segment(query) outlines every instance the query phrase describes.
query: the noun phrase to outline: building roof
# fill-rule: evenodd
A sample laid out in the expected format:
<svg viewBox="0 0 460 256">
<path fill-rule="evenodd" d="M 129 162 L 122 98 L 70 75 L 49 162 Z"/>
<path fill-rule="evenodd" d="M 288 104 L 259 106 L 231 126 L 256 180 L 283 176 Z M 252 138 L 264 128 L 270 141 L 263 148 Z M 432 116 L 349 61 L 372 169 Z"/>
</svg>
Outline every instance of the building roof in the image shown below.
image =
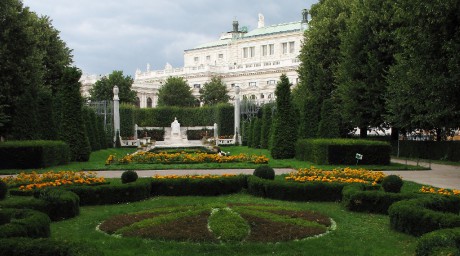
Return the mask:
<svg viewBox="0 0 460 256">
<path fill-rule="evenodd" d="M 297 21 L 299 22 L 294 22 L 278 24 L 255 29 L 243 34 L 239 39 L 251 38 L 255 37 L 271 35 L 275 34 L 293 32 L 297 31 L 301 31 L 302 21 Z M 227 38 L 226 39 L 222 39 L 215 41 L 210 42 L 199 45 L 191 49 L 185 51 L 207 48 L 222 46 L 226 45 L 232 40 Z"/>
</svg>

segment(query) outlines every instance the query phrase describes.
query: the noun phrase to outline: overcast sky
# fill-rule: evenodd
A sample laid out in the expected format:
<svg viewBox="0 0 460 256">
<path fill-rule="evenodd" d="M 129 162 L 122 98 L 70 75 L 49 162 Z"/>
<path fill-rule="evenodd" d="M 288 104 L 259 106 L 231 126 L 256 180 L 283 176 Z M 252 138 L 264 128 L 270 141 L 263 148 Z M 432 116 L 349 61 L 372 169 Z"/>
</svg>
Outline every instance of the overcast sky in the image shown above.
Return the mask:
<svg viewBox="0 0 460 256">
<path fill-rule="evenodd" d="M 53 21 L 53 26 L 60 31 L 61 37 L 73 51 L 75 65 L 81 69 L 85 74 L 107 74 L 115 70 L 122 70 L 124 74 L 133 76 L 137 68 L 145 71 L 148 62 L 153 70 L 163 69 L 167 61 L 174 67 L 183 67 L 183 50 L 192 48 L 197 45 L 218 39 L 221 33 L 232 30 L 232 22 L 235 18 L 239 21 L 240 27 L 247 26 L 249 30 L 257 28 L 258 13 L 262 13 L 265 17 L 265 26 L 269 25 L 288 22 L 300 21 L 302 9 L 308 9 L 319 0 L 161 0 L 23 0 L 24 5 L 40 15 L 49 16 Z"/>
</svg>

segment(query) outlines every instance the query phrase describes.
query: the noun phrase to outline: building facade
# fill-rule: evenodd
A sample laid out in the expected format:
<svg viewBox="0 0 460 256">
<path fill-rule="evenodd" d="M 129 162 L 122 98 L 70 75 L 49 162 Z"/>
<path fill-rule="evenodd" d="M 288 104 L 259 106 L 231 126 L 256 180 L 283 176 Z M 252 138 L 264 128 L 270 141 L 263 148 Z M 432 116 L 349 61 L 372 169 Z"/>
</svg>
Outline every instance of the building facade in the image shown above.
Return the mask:
<svg viewBox="0 0 460 256">
<path fill-rule="evenodd" d="M 138 104 L 141 108 L 156 107 L 158 100 L 158 90 L 165 82 L 168 77 L 183 77 L 191 87 L 194 96 L 198 97 L 200 88 L 214 76 L 220 76 L 228 88 L 230 95 L 234 95 L 235 86 L 239 86 L 242 97 L 254 100 L 260 104 L 274 100 L 274 94 L 278 80 L 282 74 L 286 74 L 289 79 L 295 86 L 298 82 L 297 70 L 300 63 L 298 56 L 301 49 L 304 31 L 307 27 L 307 13 L 305 9 L 302 14 L 302 21 L 265 26 L 263 15 L 259 14 L 259 20 L 257 29 L 249 31 L 244 27 L 240 29 L 237 21 L 233 21 L 233 30 L 222 34 L 218 40 L 200 45 L 184 51 L 184 67 L 174 68 L 168 63 L 163 70 L 150 70 L 148 63 L 146 72 L 137 70 L 132 88 L 137 92 Z"/>
</svg>

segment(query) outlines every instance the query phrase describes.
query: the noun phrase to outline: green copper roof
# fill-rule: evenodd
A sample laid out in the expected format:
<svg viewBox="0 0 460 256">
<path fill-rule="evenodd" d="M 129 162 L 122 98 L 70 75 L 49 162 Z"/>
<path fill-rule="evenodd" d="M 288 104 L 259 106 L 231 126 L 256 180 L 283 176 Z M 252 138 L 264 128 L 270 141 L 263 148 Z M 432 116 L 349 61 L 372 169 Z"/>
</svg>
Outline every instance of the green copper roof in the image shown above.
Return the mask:
<svg viewBox="0 0 460 256">
<path fill-rule="evenodd" d="M 199 45 L 191 49 L 196 49 L 207 48 L 220 46 L 227 45 L 227 43 L 231 41 L 230 39 L 221 39 L 223 40 L 219 40 L 206 43 Z"/>
<path fill-rule="evenodd" d="M 262 36 L 273 34 L 291 32 L 296 31 L 300 31 L 301 29 L 301 22 L 299 21 L 300 22 L 295 22 L 279 24 L 264 27 L 255 29 L 248 32 L 248 33 L 244 34 L 243 38 Z"/>
</svg>

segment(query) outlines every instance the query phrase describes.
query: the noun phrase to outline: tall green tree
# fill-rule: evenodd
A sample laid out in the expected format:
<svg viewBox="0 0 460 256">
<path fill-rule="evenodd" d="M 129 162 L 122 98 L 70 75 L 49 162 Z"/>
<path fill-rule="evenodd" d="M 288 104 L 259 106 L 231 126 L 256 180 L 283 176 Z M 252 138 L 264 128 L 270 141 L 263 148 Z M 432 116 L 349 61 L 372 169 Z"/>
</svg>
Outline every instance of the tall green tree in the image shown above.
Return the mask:
<svg viewBox="0 0 460 256">
<path fill-rule="evenodd" d="M 271 136 L 272 116 L 272 114 L 274 106 L 272 103 L 267 103 L 269 104 L 264 104 L 262 110 L 262 115 L 261 136 L 261 140 L 260 144 L 262 149 L 263 148 L 268 149 L 269 147 L 269 143 Z"/>
<path fill-rule="evenodd" d="M 339 127 L 340 123 L 340 119 L 338 111 L 335 100 L 332 98 L 323 101 L 321 111 L 321 120 L 319 123 L 317 136 L 321 138 L 336 138 L 340 136 L 340 129 Z"/>
<path fill-rule="evenodd" d="M 206 82 L 200 90 L 200 101 L 204 103 L 204 105 L 214 105 L 220 103 L 226 103 L 230 100 L 230 96 L 228 94 L 227 86 L 222 81 L 221 77 L 215 76 L 213 76 L 210 82 Z"/>
<path fill-rule="evenodd" d="M 64 71 L 59 88 L 60 103 L 62 106 L 61 117 L 60 121 L 61 125 L 59 136 L 59 138 L 69 144 L 71 155 L 71 160 L 76 161 L 88 161 L 91 150 L 89 140 L 86 132 L 82 108 L 83 106 L 83 100 L 80 91 L 80 83 L 81 71 L 74 67 L 67 67 Z"/>
<path fill-rule="evenodd" d="M 361 131 L 360 136 L 366 138 L 368 127 L 383 127 L 387 124 L 384 119 L 385 111 L 385 94 L 387 87 L 386 75 L 389 69 L 394 63 L 394 55 L 399 47 L 394 39 L 393 31 L 397 28 L 392 20 L 394 1 L 386 0 L 371 0 L 367 1 L 355 0 L 351 6 L 353 11 L 346 23 L 348 28 L 341 35 L 341 57 L 336 74 L 338 87 L 338 95 L 341 100 L 341 112 L 343 119 L 350 121 L 355 127 L 359 127 Z"/>
<path fill-rule="evenodd" d="M 292 100 L 291 91 L 291 84 L 287 76 L 284 74 L 280 76 L 280 80 L 277 85 L 275 93 L 276 97 L 276 110 L 274 118 L 273 137 L 273 141 L 270 149 L 272 157 L 276 159 L 280 159 L 293 158 L 295 155 L 295 145 L 297 138 L 297 126 L 296 115 Z"/>
<path fill-rule="evenodd" d="M 460 71 L 460 2 L 455 0 L 446 0 L 424 1 L 420 0 L 406 1 L 396 0 L 393 22 L 399 25 L 395 37 L 402 48 L 401 52 L 396 55 L 396 64 L 391 67 L 387 77 L 389 85 L 386 100 L 386 105 L 388 112 L 388 120 L 397 126 L 410 131 L 417 129 L 435 130 L 438 140 L 443 139 L 444 132 L 453 129 L 460 127 L 460 81 L 459 77 Z"/>
<path fill-rule="evenodd" d="M 187 83 L 182 77 L 169 77 L 166 81 L 164 85 L 159 89 L 158 94 L 158 106 L 170 106 L 187 107 L 196 106 L 196 100 L 192 93 L 190 86 Z"/>
<path fill-rule="evenodd" d="M 320 119 L 321 108 L 323 101 L 331 97 L 336 88 L 335 75 L 340 56 L 340 48 L 341 40 L 340 35 L 346 28 L 346 21 L 350 14 L 350 3 L 354 0 L 322 0 L 312 6 L 310 11 L 311 19 L 309 23 L 309 27 L 305 32 L 304 41 L 299 58 L 301 62 L 298 73 L 300 82 L 297 89 L 293 91 L 294 96 L 297 107 L 300 111 L 299 137 L 303 138 L 307 138 L 316 136 Z"/>
<path fill-rule="evenodd" d="M 113 100 L 113 89 L 115 85 L 119 87 L 119 94 L 120 102 L 125 103 L 130 103 L 135 104 L 136 92 L 132 90 L 133 78 L 130 76 L 124 76 L 122 71 L 113 71 L 108 77 L 104 77 L 98 81 L 94 85 L 90 90 L 91 100 L 98 101 L 106 100 L 108 101 Z"/>
</svg>

